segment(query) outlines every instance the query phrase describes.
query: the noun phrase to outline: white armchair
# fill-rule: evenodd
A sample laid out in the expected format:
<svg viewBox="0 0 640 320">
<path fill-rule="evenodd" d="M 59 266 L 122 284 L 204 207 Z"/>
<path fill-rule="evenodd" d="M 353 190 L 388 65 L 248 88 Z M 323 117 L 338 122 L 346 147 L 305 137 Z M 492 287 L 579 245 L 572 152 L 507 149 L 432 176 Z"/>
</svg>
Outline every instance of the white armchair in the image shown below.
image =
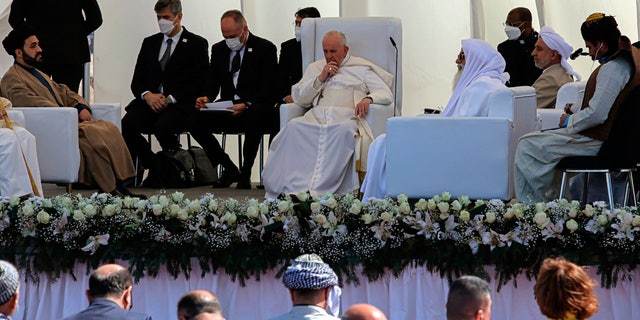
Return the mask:
<svg viewBox="0 0 640 320">
<path fill-rule="evenodd" d="M 325 33 L 332 30 L 338 30 L 346 35 L 350 54 L 364 58 L 376 64 L 394 75 L 394 85 L 392 89 L 395 99 L 395 105 L 383 105 L 371 104 L 369 113 L 366 118 L 372 128 L 374 137 L 386 131 L 386 119 L 400 114 L 402 99 L 401 89 L 402 85 L 402 31 L 401 20 L 397 18 L 377 17 L 367 17 L 365 18 L 308 18 L 303 20 L 301 28 L 301 36 L 303 71 L 310 63 L 324 58 L 321 42 Z M 284 127 L 291 119 L 304 115 L 307 109 L 294 104 L 283 104 L 280 108 L 280 128 Z M 395 48 L 390 38 L 395 44 Z"/>
<path fill-rule="evenodd" d="M 13 109 L 23 113 L 26 124 L 25 128 L 33 134 L 36 138 L 37 149 L 40 172 L 42 182 L 63 183 L 67 185 L 67 192 L 71 192 L 72 183 L 77 182 L 80 163 L 80 152 L 78 140 L 78 111 L 74 108 L 19 107 Z M 120 129 L 121 109 L 119 102 L 114 104 L 92 104 L 93 119 L 112 122 Z"/>
<path fill-rule="evenodd" d="M 391 118 L 387 120 L 386 159 L 386 191 L 393 197 L 404 194 L 411 198 L 430 197 L 448 190 L 453 196 L 466 195 L 473 199 L 510 199 L 514 196 L 513 181 L 513 159 L 518 139 L 524 134 L 534 131 L 536 124 L 536 101 L 534 88 L 530 87 L 503 88 L 493 94 L 489 101 L 490 107 L 488 117 L 439 117 L 428 116 Z"/>
<path fill-rule="evenodd" d="M 554 109 L 537 109 L 541 120 L 541 130 L 556 128 L 559 126 L 559 121 L 560 117 L 564 112 L 564 106 L 568 103 L 575 103 L 582 100 L 586 84 L 586 81 L 578 81 L 574 82 L 570 82 L 563 85 L 558 91 L 555 107 Z"/>
</svg>

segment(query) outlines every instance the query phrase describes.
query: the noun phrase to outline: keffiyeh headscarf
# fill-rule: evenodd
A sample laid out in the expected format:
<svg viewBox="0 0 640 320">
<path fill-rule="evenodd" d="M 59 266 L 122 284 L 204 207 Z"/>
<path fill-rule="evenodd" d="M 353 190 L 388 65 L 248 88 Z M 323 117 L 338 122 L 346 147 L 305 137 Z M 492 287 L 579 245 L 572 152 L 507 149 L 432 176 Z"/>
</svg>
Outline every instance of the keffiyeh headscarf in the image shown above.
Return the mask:
<svg viewBox="0 0 640 320">
<path fill-rule="evenodd" d="M 463 72 L 447 105 L 442 116 L 450 116 L 455 114 L 458 102 L 462 93 L 467 86 L 479 77 L 486 76 L 500 80 L 504 84 L 509 78 L 509 74 L 505 72 L 506 62 L 500 53 L 493 48 L 490 44 L 483 40 L 477 39 L 467 39 L 462 41 L 462 49 L 465 55 L 465 63 Z"/>
<path fill-rule="evenodd" d="M 305 254 L 296 258 L 292 264 L 284 273 L 283 280 L 285 287 L 295 290 L 304 289 L 321 289 L 331 287 L 330 295 L 327 302 L 329 307 L 327 311 L 336 316 L 339 314 L 339 301 L 341 290 L 338 286 L 338 278 L 336 274 L 328 264 L 324 263 L 318 255 L 314 254 Z"/>
<path fill-rule="evenodd" d="M 546 26 L 541 28 L 539 32 L 539 36 L 550 49 L 558 52 L 561 56 L 561 62 L 562 67 L 566 70 L 568 74 L 573 76 L 579 81 L 582 79 L 580 75 L 573 70 L 567 59 L 569 58 L 574 48 L 566 42 L 561 36 L 554 31 L 551 27 Z"/>
</svg>

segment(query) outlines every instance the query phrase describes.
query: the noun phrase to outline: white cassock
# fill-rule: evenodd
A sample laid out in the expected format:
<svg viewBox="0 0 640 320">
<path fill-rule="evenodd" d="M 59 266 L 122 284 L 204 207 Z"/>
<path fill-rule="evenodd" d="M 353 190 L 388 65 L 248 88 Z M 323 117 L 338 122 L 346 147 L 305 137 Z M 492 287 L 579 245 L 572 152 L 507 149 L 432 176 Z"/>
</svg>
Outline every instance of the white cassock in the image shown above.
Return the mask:
<svg viewBox="0 0 640 320">
<path fill-rule="evenodd" d="M 313 106 L 304 116 L 292 120 L 274 139 L 270 147 L 268 158 L 263 171 L 263 176 L 267 198 L 274 198 L 283 193 L 296 193 L 308 190 L 313 196 L 323 195 L 328 192 L 335 193 L 351 192 L 358 189 L 359 181 L 356 169 L 356 161 L 360 155 L 366 156 L 366 150 L 361 154 L 361 147 L 367 148 L 372 139 L 371 129 L 366 121 L 355 117 L 355 106 L 366 96 L 372 97 L 374 103 L 384 105 L 392 103 L 393 97 L 390 87 L 393 79 L 392 75 L 367 60 L 353 56 L 346 56 L 338 73 L 320 84 L 316 79 L 327 62 L 323 59 L 309 65 L 299 83 L 292 87 L 292 96 L 295 103 L 304 107 Z"/>
<path fill-rule="evenodd" d="M 38 163 L 35 137 L 27 130 L 19 126 L 14 126 L 13 130 L 5 128 L 0 128 L 0 169 L 2 173 L 0 175 L 0 195 L 4 197 L 29 195 L 33 193 L 28 173 L 23 157 L 23 151 L 30 170 L 41 196 L 43 196 Z"/>
</svg>

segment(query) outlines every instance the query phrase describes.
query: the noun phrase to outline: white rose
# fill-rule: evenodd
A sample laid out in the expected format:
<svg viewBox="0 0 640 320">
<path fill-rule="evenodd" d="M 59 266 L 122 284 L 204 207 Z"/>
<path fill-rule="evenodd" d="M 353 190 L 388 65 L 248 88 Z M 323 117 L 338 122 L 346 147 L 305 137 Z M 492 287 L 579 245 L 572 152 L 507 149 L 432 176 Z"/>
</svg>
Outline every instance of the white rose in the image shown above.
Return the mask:
<svg viewBox="0 0 640 320">
<path fill-rule="evenodd" d="M 183 221 L 188 219 L 189 217 L 189 215 L 187 211 L 183 209 L 182 209 L 178 211 L 177 217 L 179 220 L 183 220 Z"/>
<path fill-rule="evenodd" d="M 84 221 L 85 219 L 85 217 L 82 211 L 80 210 L 74 210 L 73 213 L 73 219 L 77 221 Z"/>
<path fill-rule="evenodd" d="M 218 205 L 218 204 L 216 200 L 210 200 L 207 207 L 210 212 L 214 212 L 217 211 Z"/>
<path fill-rule="evenodd" d="M 496 219 L 496 213 L 492 211 L 488 211 L 485 215 L 485 222 L 492 224 Z"/>
<path fill-rule="evenodd" d="M 468 196 L 462 196 L 458 198 L 459 202 L 465 207 L 471 203 L 471 202 Z"/>
<path fill-rule="evenodd" d="M 443 192 L 441 197 L 442 201 L 449 201 L 451 198 L 451 194 L 448 192 Z"/>
<path fill-rule="evenodd" d="M 462 208 L 462 206 L 458 200 L 454 200 L 451 205 L 452 208 L 456 211 L 460 211 Z"/>
<path fill-rule="evenodd" d="M 126 196 L 123 200 L 123 206 L 126 208 L 131 208 L 131 207 L 133 203 L 133 198 Z"/>
<path fill-rule="evenodd" d="M 321 211 L 322 205 L 318 202 L 312 202 L 310 206 L 312 213 L 319 213 Z"/>
<path fill-rule="evenodd" d="M 503 215 L 505 219 L 510 219 L 514 217 L 515 213 L 514 214 L 514 209 L 512 208 L 508 208 L 504 214 L 505 215 Z"/>
<path fill-rule="evenodd" d="M 139 200 L 136 204 L 136 206 L 137 210 L 142 212 L 146 210 L 147 205 L 147 201 L 145 200 Z"/>
<path fill-rule="evenodd" d="M 20 201 L 19 197 L 15 196 L 13 196 L 9 198 L 9 205 L 13 207 L 16 206 L 20 203 Z"/>
<path fill-rule="evenodd" d="M 469 221 L 470 219 L 470 213 L 466 210 L 462 210 L 460 213 L 460 219 L 465 222 Z"/>
<path fill-rule="evenodd" d="M 476 199 L 474 206 L 477 207 L 484 205 L 486 203 L 483 200 L 479 199 L 477 201 Z"/>
<path fill-rule="evenodd" d="M 450 214 L 446 212 L 442 213 L 439 216 L 440 220 L 444 220 L 443 221 L 449 218 Z"/>
<path fill-rule="evenodd" d="M 105 206 L 102 211 L 102 215 L 106 217 L 110 217 L 114 215 L 116 213 L 116 209 L 114 205 L 113 204 L 109 204 Z"/>
<path fill-rule="evenodd" d="M 400 204 L 398 208 L 399 212 L 405 215 L 411 213 L 411 209 L 409 204 L 408 202 L 404 202 Z"/>
<path fill-rule="evenodd" d="M 181 192 L 174 192 L 171 196 L 172 199 L 174 203 L 179 203 L 183 200 L 184 196 L 185 195 Z"/>
<path fill-rule="evenodd" d="M 44 208 L 52 208 L 53 206 L 52 201 L 49 199 L 44 199 L 42 204 Z"/>
<path fill-rule="evenodd" d="M 450 207 L 449 203 L 445 202 L 439 202 L 437 205 L 438 208 L 441 213 L 446 213 L 448 212 Z"/>
<path fill-rule="evenodd" d="M 230 225 L 234 224 L 237 220 L 237 216 L 234 214 L 230 212 L 226 212 L 224 216 L 223 215 L 222 220 L 228 222 L 229 226 Z"/>
<path fill-rule="evenodd" d="M 50 216 L 46 211 L 42 210 L 40 211 L 39 211 L 36 217 L 38 222 L 42 224 L 48 224 L 50 220 L 51 217 Z"/>
<path fill-rule="evenodd" d="M 66 207 L 70 207 L 71 206 L 73 201 L 72 200 L 70 197 L 62 197 L 61 201 L 62 205 Z"/>
<path fill-rule="evenodd" d="M 569 217 L 574 218 L 577 216 L 577 209 L 573 207 L 567 212 L 569 213 L 567 213 Z"/>
<path fill-rule="evenodd" d="M 246 213 L 247 217 L 251 218 L 255 218 L 259 216 L 259 210 L 258 206 L 249 206 L 247 209 Z"/>
<path fill-rule="evenodd" d="M 189 203 L 189 207 L 188 207 L 190 212 L 195 213 L 199 212 L 201 207 L 201 204 L 199 200 L 193 200 L 193 201 Z"/>
<path fill-rule="evenodd" d="M 399 196 L 398 194 L 397 201 L 400 202 L 407 202 L 408 200 L 408 196 L 404 194 L 400 194 Z"/>
<path fill-rule="evenodd" d="M 443 200 L 441 198 L 440 195 L 434 195 L 432 199 L 437 203 Z"/>
<path fill-rule="evenodd" d="M 436 209 L 437 208 L 437 204 L 436 203 L 433 199 L 429 199 L 427 203 L 427 208 L 432 211 Z"/>
<path fill-rule="evenodd" d="M 524 217 L 524 210 L 523 210 L 520 208 L 516 208 L 514 209 L 514 213 L 516 217 L 516 218 L 521 219 Z"/>
<path fill-rule="evenodd" d="M 605 226 L 609 222 L 607 217 L 605 216 L 607 215 L 602 214 L 597 217 L 597 221 L 600 225 Z"/>
<path fill-rule="evenodd" d="M 369 215 L 368 213 L 361 216 L 361 220 L 366 224 L 368 224 L 372 223 L 373 219 L 373 218 L 370 213 Z"/>
<path fill-rule="evenodd" d="M 534 220 L 538 226 L 542 226 L 546 224 L 548 219 L 546 213 L 544 212 L 537 212 L 534 217 Z"/>
<path fill-rule="evenodd" d="M 152 211 L 154 215 L 159 216 L 162 214 L 163 207 L 160 203 L 152 205 Z"/>
<path fill-rule="evenodd" d="M 427 204 L 428 204 L 426 200 L 422 198 L 415 204 L 415 207 L 417 210 L 424 211 L 427 209 Z"/>
<path fill-rule="evenodd" d="M 386 222 L 387 222 L 391 221 L 393 217 L 390 213 L 386 212 L 384 212 L 380 215 L 380 219 Z"/>
<path fill-rule="evenodd" d="M 26 202 L 22 208 L 22 213 L 23 215 L 28 217 L 33 215 L 34 213 L 34 209 L 31 203 L 30 202 Z"/>
<path fill-rule="evenodd" d="M 639 227 L 640 225 L 640 215 L 634 215 L 632 219 L 632 220 L 631 224 L 635 227 Z"/>
<path fill-rule="evenodd" d="M 87 204 L 84 208 L 83 210 L 85 214 L 88 218 L 90 218 L 96 215 L 97 211 L 94 205 L 90 204 Z"/>
<path fill-rule="evenodd" d="M 574 201 L 571 201 L 571 207 L 575 208 L 579 208 L 580 206 L 580 202 L 576 200 L 572 200 Z"/>
<path fill-rule="evenodd" d="M 583 211 L 586 217 L 592 217 L 595 213 L 595 209 L 591 204 L 587 204 L 584 209 Z"/>
<path fill-rule="evenodd" d="M 539 202 L 535 204 L 535 208 L 536 212 L 542 212 L 546 211 L 546 204 L 542 202 Z"/>
<path fill-rule="evenodd" d="M 361 202 L 360 204 L 359 200 L 358 202 L 354 202 L 348 211 L 352 214 L 360 214 L 361 210 L 363 206 Z"/>
<path fill-rule="evenodd" d="M 329 208 L 334 209 L 337 205 L 338 203 L 336 199 L 332 197 L 331 197 L 326 200 L 326 204 Z"/>
<path fill-rule="evenodd" d="M 259 209 L 261 214 L 267 214 L 269 212 L 269 208 L 267 204 L 265 203 L 260 203 L 259 205 Z"/>
<path fill-rule="evenodd" d="M 309 194 L 308 192 L 301 192 L 297 194 L 297 198 L 302 202 L 304 202 L 308 200 L 310 195 Z"/>
<path fill-rule="evenodd" d="M 565 224 L 565 225 L 572 233 L 577 230 L 579 226 L 577 222 L 573 219 L 569 219 Z"/>
<path fill-rule="evenodd" d="M 169 199 L 164 195 L 163 195 L 158 198 L 158 204 L 159 204 L 164 207 L 168 206 L 169 202 Z"/>
<path fill-rule="evenodd" d="M 282 213 L 286 213 L 289 209 L 289 205 L 288 201 L 282 200 L 278 202 L 277 207 L 279 212 Z"/>
<path fill-rule="evenodd" d="M 169 206 L 170 216 L 175 217 L 179 214 L 178 213 L 181 209 L 179 205 L 177 204 L 172 204 Z"/>
</svg>

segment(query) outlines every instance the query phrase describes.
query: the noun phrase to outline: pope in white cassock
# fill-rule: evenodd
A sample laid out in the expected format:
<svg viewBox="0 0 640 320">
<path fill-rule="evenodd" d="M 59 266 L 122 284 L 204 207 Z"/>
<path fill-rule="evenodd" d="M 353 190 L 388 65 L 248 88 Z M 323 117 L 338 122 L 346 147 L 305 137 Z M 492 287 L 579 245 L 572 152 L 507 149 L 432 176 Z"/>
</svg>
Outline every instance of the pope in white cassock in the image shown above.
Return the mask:
<svg viewBox="0 0 640 320">
<path fill-rule="evenodd" d="M 462 49 L 456 61 L 459 67 L 462 66 L 462 72 L 459 79 L 455 85 L 453 93 L 443 112 L 443 116 L 456 117 L 487 117 L 489 109 L 488 101 L 492 93 L 501 88 L 506 88 L 505 84 L 509 77 L 508 73 L 504 72 L 506 63 L 501 54 L 485 41 L 477 39 L 462 40 Z M 368 198 L 384 198 L 386 194 L 386 172 L 385 168 L 386 148 L 386 134 L 382 134 L 374 140 L 369 150 L 367 173 L 362 186 L 363 202 L 367 202 Z M 455 168 L 434 168 L 434 170 L 455 170 Z"/>
<path fill-rule="evenodd" d="M 25 157 L 27 162 L 36 186 L 42 197 L 42 188 L 40 180 L 39 167 L 37 157 L 35 137 L 30 132 L 16 124 L 13 125 L 13 129 L 4 128 L 5 123 L 0 114 L 0 166 L 1 170 L 0 179 L 0 196 L 4 197 L 33 195 L 33 191 L 25 163 Z M 1 98 L 1 103 L 5 104 L 5 108 L 11 108 L 11 103 L 6 98 Z"/>
<path fill-rule="evenodd" d="M 322 195 L 328 192 L 335 193 L 353 192 L 359 188 L 359 182 L 356 163 L 359 159 L 363 169 L 367 160 L 358 158 L 368 155 L 366 149 L 373 139 L 370 127 L 364 119 L 372 102 L 383 105 L 390 104 L 393 100 L 391 89 L 393 78 L 391 74 L 367 60 L 349 55 L 345 35 L 337 31 L 329 31 L 323 38 L 322 43 L 325 59 L 316 61 L 308 66 L 300 82 L 292 87 L 292 98 L 296 104 L 311 108 L 304 116 L 292 120 L 273 140 L 263 174 L 266 193 L 265 198 L 274 198 L 283 193 L 293 193 L 308 191 L 314 196 Z"/>
</svg>

